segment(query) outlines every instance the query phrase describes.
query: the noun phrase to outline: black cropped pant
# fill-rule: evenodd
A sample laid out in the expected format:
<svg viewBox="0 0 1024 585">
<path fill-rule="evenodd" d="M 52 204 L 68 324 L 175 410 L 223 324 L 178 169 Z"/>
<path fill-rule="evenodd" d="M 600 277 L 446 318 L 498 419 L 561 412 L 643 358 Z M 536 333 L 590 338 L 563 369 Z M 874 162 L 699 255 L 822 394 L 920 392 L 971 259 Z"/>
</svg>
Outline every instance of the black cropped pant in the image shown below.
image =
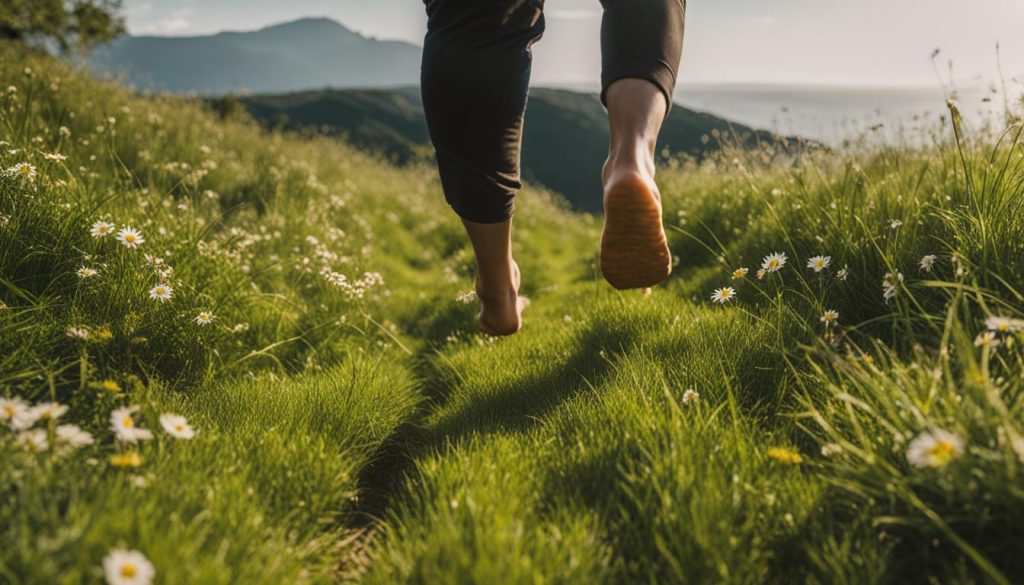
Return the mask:
<svg viewBox="0 0 1024 585">
<path fill-rule="evenodd" d="M 463 219 L 483 223 L 500 223 L 510 218 L 514 210 L 514 197 L 520 188 L 520 148 L 531 66 L 531 46 L 544 32 L 543 0 L 425 0 L 429 22 L 423 52 L 421 85 L 424 108 L 446 199 Z M 601 0 L 604 10 L 601 33 L 603 59 L 602 102 L 609 85 L 622 78 L 647 79 L 659 87 L 671 104 L 681 54 L 686 0 Z"/>
</svg>

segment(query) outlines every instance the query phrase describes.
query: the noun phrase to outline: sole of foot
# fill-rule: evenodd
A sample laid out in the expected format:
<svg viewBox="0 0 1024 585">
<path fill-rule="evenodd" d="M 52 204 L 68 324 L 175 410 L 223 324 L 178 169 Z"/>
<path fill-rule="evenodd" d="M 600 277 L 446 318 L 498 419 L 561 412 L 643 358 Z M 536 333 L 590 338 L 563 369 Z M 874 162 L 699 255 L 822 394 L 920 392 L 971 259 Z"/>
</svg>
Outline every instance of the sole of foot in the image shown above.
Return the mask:
<svg viewBox="0 0 1024 585">
<path fill-rule="evenodd" d="M 600 262 L 603 275 L 607 282 L 619 290 L 648 288 L 664 280 L 671 273 L 671 257 L 662 223 L 662 208 L 654 186 L 637 173 L 625 173 L 611 178 L 606 186 L 604 200 L 605 223 L 601 243 Z"/>
</svg>

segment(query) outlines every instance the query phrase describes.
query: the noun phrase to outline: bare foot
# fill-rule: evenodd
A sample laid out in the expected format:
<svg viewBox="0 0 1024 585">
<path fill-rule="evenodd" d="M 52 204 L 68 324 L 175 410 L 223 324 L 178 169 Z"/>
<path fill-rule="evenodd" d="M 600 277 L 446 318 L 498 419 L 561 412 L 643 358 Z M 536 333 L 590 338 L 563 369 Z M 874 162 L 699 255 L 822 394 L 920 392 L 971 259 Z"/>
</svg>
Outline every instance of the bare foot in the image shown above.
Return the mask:
<svg viewBox="0 0 1024 585">
<path fill-rule="evenodd" d="M 529 299 L 519 296 L 518 292 L 521 279 L 520 271 L 517 264 L 513 262 L 512 286 L 507 290 L 494 293 L 482 290 L 478 280 L 477 289 L 477 295 L 481 303 L 481 310 L 478 316 L 478 321 L 481 331 L 487 334 L 495 336 L 505 336 L 513 334 L 519 331 L 522 325 L 522 313 L 529 304 Z"/>
<path fill-rule="evenodd" d="M 662 207 L 659 193 L 653 179 L 636 170 L 627 168 L 622 170 L 608 168 L 606 172 L 604 195 L 605 222 L 600 251 L 601 268 L 605 279 L 615 288 L 619 290 L 650 287 L 664 280 L 671 271 L 671 257 L 662 223 Z"/>
</svg>

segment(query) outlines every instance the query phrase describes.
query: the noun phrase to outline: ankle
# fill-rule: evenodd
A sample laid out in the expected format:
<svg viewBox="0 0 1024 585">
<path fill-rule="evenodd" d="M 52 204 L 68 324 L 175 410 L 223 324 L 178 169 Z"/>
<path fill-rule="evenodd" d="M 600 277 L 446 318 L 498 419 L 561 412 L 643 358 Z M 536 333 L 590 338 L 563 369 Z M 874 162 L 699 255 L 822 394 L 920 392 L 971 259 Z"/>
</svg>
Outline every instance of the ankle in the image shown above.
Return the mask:
<svg viewBox="0 0 1024 585">
<path fill-rule="evenodd" d="M 640 148 L 630 147 L 620 148 L 612 147 L 604 167 L 604 175 L 606 180 L 616 173 L 635 173 L 650 177 L 654 177 L 655 169 L 655 162 L 653 152 L 648 152 L 646 148 Z"/>
</svg>

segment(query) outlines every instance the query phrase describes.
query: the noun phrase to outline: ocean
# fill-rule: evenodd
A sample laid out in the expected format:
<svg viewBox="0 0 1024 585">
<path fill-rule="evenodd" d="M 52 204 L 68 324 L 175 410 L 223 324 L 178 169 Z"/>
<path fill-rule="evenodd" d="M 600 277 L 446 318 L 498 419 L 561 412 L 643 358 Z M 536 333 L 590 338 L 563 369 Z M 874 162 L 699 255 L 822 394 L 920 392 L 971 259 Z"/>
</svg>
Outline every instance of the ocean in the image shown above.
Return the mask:
<svg viewBox="0 0 1024 585">
<path fill-rule="evenodd" d="M 710 113 L 757 128 L 770 130 L 783 135 L 796 135 L 834 145 L 866 134 L 879 134 L 887 141 L 921 142 L 939 127 L 941 115 L 948 117 L 945 94 L 941 87 L 929 88 L 850 87 L 781 85 L 731 84 L 727 85 L 682 85 L 676 94 L 676 101 L 686 107 Z M 968 129 L 980 131 L 988 125 L 998 130 L 1003 128 L 1004 99 L 1001 93 L 988 88 L 977 87 L 953 92 Z M 1010 106 L 1020 108 L 1020 91 L 1018 87 L 1016 102 Z"/>
</svg>

